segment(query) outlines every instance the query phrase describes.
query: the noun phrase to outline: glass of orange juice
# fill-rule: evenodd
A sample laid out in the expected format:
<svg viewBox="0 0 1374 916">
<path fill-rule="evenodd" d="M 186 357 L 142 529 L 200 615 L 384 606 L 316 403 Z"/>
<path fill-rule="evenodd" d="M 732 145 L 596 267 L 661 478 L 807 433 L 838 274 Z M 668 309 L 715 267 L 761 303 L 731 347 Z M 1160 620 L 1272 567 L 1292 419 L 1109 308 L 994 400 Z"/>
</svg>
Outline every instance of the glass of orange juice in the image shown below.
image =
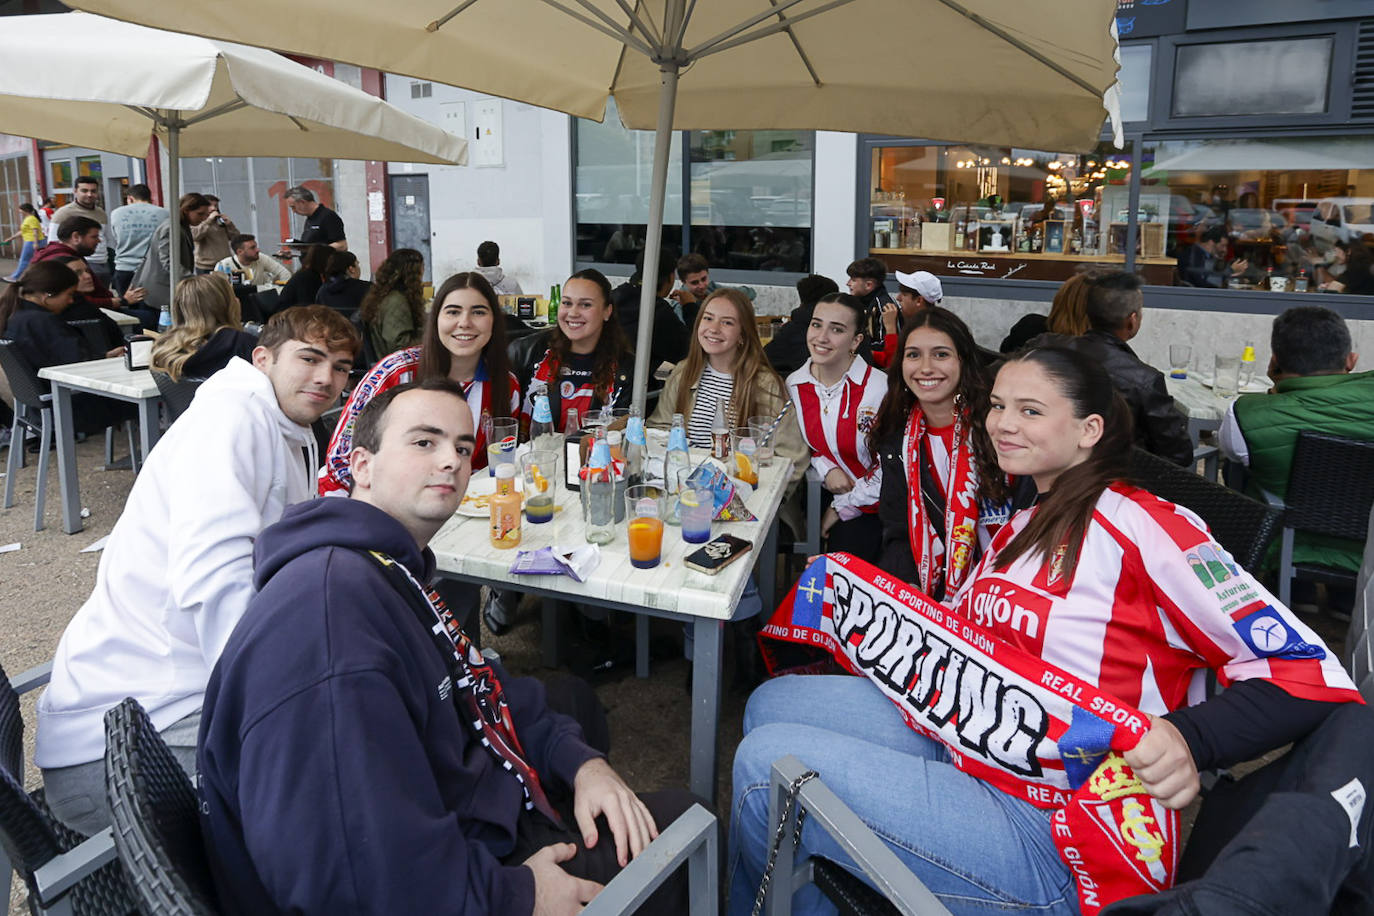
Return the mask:
<svg viewBox="0 0 1374 916">
<path fill-rule="evenodd" d="M 645 569 L 656 567 L 660 562 L 666 503 L 666 493 L 660 486 L 636 485 L 628 488 L 625 492 L 628 542 L 631 562 L 635 567 Z"/>
</svg>

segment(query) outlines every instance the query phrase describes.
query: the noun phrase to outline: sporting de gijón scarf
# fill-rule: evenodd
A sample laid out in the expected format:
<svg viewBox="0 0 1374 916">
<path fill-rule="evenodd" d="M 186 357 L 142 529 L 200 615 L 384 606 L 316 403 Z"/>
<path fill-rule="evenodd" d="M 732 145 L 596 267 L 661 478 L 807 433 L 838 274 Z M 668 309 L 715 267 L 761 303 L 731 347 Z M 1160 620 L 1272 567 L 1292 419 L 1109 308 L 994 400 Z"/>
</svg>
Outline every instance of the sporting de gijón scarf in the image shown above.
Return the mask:
<svg viewBox="0 0 1374 916">
<path fill-rule="evenodd" d="M 1091 684 L 993 636 L 979 624 L 940 605 L 909 585 L 891 579 L 875 566 L 845 554 L 830 554 L 813 561 L 763 632 L 763 637 L 824 648 L 849 672 L 867 677 L 897 706 L 910 727 L 945 744 L 959 769 L 1038 807 L 1054 810 L 1053 831 L 1059 854 L 1076 879 L 1081 912 L 1091 915 L 1118 898 L 1164 890 L 1173 884 L 1178 857 L 1178 815 L 1148 795 L 1121 755 L 1135 746 L 1149 728 L 1148 717 Z"/>
</svg>

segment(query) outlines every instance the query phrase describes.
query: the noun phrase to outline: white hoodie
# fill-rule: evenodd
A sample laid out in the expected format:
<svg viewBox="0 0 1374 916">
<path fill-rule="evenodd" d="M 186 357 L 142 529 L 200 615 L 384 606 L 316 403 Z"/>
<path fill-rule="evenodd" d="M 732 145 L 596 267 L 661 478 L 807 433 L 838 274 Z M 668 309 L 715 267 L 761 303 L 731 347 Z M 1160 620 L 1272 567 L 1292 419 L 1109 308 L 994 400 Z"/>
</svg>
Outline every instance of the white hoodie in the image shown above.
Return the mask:
<svg viewBox="0 0 1374 916">
<path fill-rule="evenodd" d="M 149 454 L 103 552 L 94 591 L 66 629 L 56 652 L 51 682 L 39 701 L 35 760 L 44 769 L 98 761 L 104 754 L 103 714 L 128 696 L 138 699 L 159 731 L 200 708 L 210 672 L 252 595 L 252 551 L 258 532 L 279 519 L 287 506 L 313 495 L 301 449 L 316 450 L 312 431 L 291 421 L 281 410 L 268 375 L 238 357 L 200 386 L 192 405 Z"/>
<path fill-rule="evenodd" d="M 513 278 L 506 275 L 502 267 L 498 266 L 477 267 L 476 271 L 484 276 L 492 286 L 495 293 L 499 295 L 517 295 L 522 293 L 519 283 Z"/>
</svg>

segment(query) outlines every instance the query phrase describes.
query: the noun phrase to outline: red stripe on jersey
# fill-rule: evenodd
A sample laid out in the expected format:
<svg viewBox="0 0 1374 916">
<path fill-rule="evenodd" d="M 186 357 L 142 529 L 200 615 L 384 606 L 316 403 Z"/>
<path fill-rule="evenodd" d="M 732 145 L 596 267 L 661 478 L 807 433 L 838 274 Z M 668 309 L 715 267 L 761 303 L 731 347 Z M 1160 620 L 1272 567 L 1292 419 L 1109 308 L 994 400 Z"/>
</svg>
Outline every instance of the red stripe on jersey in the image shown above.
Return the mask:
<svg viewBox="0 0 1374 916">
<path fill-rule="evenodd" d="M 801 422 L 803 435 L 813 452 L 836 464 L 842 464 L 831 452 L 824 432 L 819 397 L 813 384 L 803 383 L 796 388 L 801 407 L 799 418 Z"/>
<path fill-rule="evenodd" d="M 1365 702 L 1358 691 L 1328 687 L 1319 659 L 1290 659 L 1271 657 L 1266 659 L 1272 675 L 1288 693 L 1298 698 L 1330 702 L 1338 702 L 1349 699 L 1359 702 Z M 1340 695 L 1333 698 L 1333 691 Z"/>
<path fill-rule="evenodd" d="M 842 399 L 841 412 L 836 424 L 836 438 L 841 460 L 851 477 L 857 480 L 865 476 L 869 469 L 863 466 L 858 453 L 858 439 L 859 435 L 858 422 L 859 409 L 871 367 L 866 367 L 864 378 L 860 383 L 856 384 L 846 376 L 844 383 L 845 389 Z"/>
</svg>

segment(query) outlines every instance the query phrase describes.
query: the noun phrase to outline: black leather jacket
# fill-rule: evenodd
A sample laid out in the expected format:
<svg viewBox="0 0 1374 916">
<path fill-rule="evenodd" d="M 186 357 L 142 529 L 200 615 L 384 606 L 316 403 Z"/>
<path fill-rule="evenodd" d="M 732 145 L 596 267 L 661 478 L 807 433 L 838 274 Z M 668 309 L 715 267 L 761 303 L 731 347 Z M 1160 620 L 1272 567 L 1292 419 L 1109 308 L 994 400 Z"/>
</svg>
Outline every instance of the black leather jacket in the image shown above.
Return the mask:
<svg viewBox="0 0 1374 916">
<path fill-rule="evenodd" d="M 1097 360 L 1106 370 L 1117 389 L 1130 405 L 1135 423 L 1135 436 L 1137 443 L 1150 452 L 1185 467 L 1192 462 L 1193 447 L 1188 432 L 1186 419 L 1177 408 L 1167 390 L 1163 373 L 1140 360 L 1126 342 L 1107 332 L 1092 330 L 1078 337 L 1044 333 L 1029 343 L 1036 346 L 1053 345 L 1065 346 Z"/>
<path fill-rule="evenodd" d="M 512 368 L 519 381 L 522 392 L 528 392 L 533 374 L 538 364 L 548 349 L 552 330 L 548 329 L 509 342 L 507 348 Z M 628 356 L 618 364 L 616 375 L 617 401 L 611 406 L 624 408 L 631 406 L 634 363 L 632 356 Z M 550 384 L 549 391 L 551 411 L 556 423 L 561 421 L 561 402 L 559 386 Z M 593 406 L 598 407 L 602 406 L 598 400 Z"/>
</svg>

